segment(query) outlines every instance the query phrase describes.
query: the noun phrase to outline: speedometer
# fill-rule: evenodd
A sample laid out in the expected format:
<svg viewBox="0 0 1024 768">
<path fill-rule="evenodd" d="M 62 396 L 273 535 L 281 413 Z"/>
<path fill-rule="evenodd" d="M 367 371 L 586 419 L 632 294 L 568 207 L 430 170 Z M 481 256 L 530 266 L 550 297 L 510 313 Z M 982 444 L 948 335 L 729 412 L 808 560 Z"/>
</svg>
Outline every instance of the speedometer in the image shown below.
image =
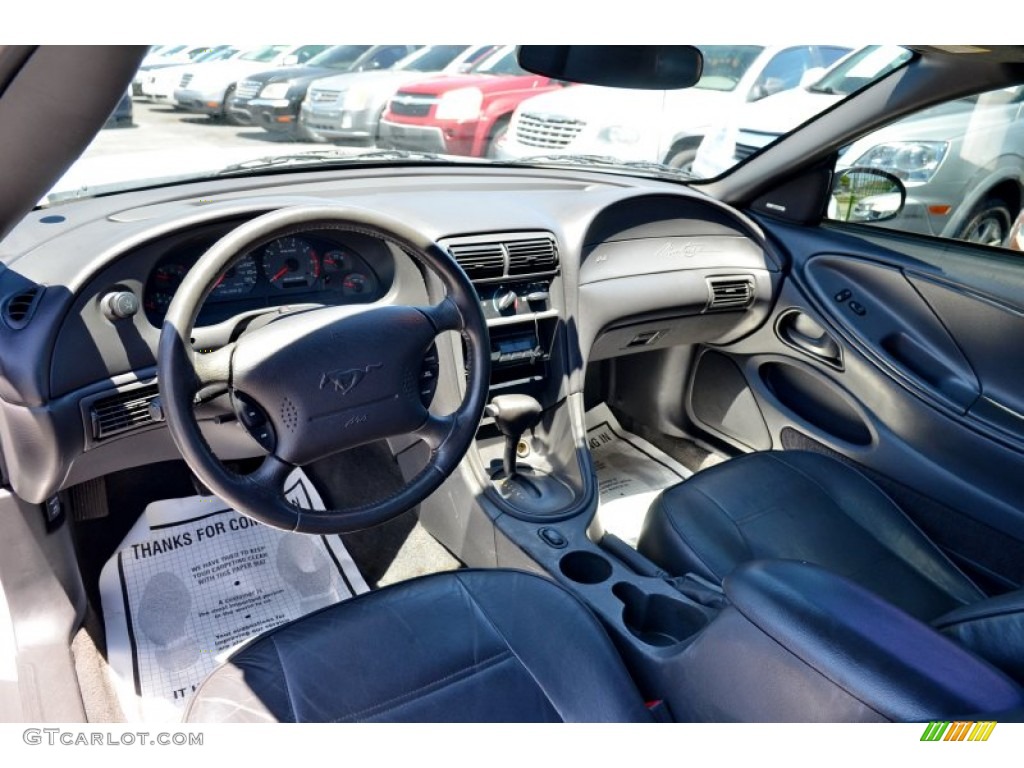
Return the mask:
<svg viewBox="0 0 1024 768">
<path fill-rule="evenodd" d="M 248 294 L 257 283 L 258 271 L 256 261 L 252 255 L 248 255 L 222 275 L 214 287 L 210 295 L 211 299 L 221 299 L 242 296 Z"/>
<path fill-rule="evenodd" d="M 264 248 L 263 261 L 264 271 L 270 283 L 279 289 L 308 288 L 316 282 L 320 275 L 320 264 L 318 255 L 311 244 L 303 238 L 295 237 L 283 237 L 271 243 Z"/>
</svg>

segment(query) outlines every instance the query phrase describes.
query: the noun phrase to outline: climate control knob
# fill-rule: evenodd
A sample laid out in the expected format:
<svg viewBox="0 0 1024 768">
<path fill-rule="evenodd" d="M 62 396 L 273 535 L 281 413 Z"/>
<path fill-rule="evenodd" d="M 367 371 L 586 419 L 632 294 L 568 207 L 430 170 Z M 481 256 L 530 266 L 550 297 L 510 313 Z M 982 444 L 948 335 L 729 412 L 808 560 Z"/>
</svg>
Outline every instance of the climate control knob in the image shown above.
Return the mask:
<svg viewBox="0 0 1024 768">
<path fill-rule="evenodd" d="M 493 305 L 496 310 L 503 313 L 510 309 L 515 310 L 517 306 L 518 298 L 517 294 L 511 289 L 500 290 L 493 296 Z"/>
</svg>

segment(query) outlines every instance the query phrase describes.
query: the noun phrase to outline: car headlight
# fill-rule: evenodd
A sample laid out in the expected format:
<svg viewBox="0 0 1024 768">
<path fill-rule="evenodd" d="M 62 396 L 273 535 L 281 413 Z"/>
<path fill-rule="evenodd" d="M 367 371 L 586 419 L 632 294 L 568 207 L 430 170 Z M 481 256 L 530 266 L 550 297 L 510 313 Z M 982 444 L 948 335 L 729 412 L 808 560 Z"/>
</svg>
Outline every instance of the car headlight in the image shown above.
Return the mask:
<svg viewBox="0 0 1024 768">
<path fill-rule="evenodd" d="M 358 111 L 366 108 L 370 103 L 372 92 L 364 88 L 355 87 L 347 91 L 343 99 L 342 108 L 345 111 Z"/>
<path fill-rule="evenodd" d="M 918 141 L 916 142 L 893 142 L 877 145 L 864 154 L 852 165 L 880 169 L 891 173 L 907 182 L 928 182 L 939 166 L 948 149 L 948 142 Z"/>
<path fill-rule="evenodd" d="M 438 103 L 435 113 L 436 118 L 442 120 L 466 120 L 476 118 L 480 115 L 483 101 L 483 94 L 478 88 L 472 87 L 454 89 L 442 95 Z"/>
<path fill-rule="evenodd" d="M 278 99 L 285 98 L 290 87 L 290 83 L 285 82 L 267 84 L 259 93 L 259 98 L 266 99 Z"/>
<path fill-rule="evenodd" d="M 620 125 L 615 125 L 602 129 L 598 134 L 598 138 L 603 141 L 611 144 L 630 145 L 635 144 L 641 139 L 641 135 L 639 131 L 632 127 Z"/>
</svg>

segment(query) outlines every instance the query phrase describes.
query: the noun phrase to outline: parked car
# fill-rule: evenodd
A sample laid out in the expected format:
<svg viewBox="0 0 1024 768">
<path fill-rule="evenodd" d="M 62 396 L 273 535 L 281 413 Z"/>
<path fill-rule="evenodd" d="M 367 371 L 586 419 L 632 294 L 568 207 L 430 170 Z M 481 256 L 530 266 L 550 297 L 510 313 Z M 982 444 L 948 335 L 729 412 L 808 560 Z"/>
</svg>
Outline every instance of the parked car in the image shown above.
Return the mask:
<svg viewBox="0 0 1024 768">
<path fill-rule="evenodd" d="M 913 54 L 905 48 L 891 45 L 869 45 L 852 52 L 823 73 L 811 69 L 800 86 L 754 101 L 742 104 L 724 115 L 722 121 L 708 132 L 698 149 L 691 171 L 698 178 L 712 178 L 822 111 L 868 84 L 878 77 L 902 65 Z"/>
<path fill-rule="evenodd" d="M 315 139 L 361 143 L 372 143 L 376 141 L 380 118 L 389 99 L 400 86 L 421 79 L 425 73 L 458 73 L 491 51 L 493 46 L 435 45 L 414 52 L 387 70 L 344 74 L 319 80 L 309 88 L 300 109 L 300 124 L 305 133 Z"/>
<path fill-rule="evenodd" d="M 615 91 L 593 86 L 556 91 L 522 102 L 515 112 L 508 133 L 497 149 L 500 158 L 513 159 L 562 154 L 608 156 L 621 160 L 664 163 L 672 167 L 689 171 L 701 140 L 716 122 L 739 104 L 761 99 L 796 86 L 806 72 L 831 64 L 851 49 L 843 46 L 701 46 L 705 54 L 704 74 L 695 87 L 681 90 L 630 92 L 627 105 Z"/>
<path fill-rule="evenodd" d="M 514 47 L 507 46 L 495 52 L 466 74 L 434 77 L 402 86 L 390 100 L 381 120 L 377 145 L 382 148 L 392 148 L 472 156 L 493 156 L 497 144 L 504 138 L 513 111 L 524 99 L 561 88 L 562 84 L 522 70 L 516 60 Z"/>
<path fill-rule="evenodd" d="M 287 135 L 296 139 L 308 138 L 302 132 L 298 124 L 299 108 L 309 86 L 315 80 L 344 72 L 386 68 L 410 53 L 408 46 L 335 45 L 310 59 L 306 64 L 295 67 L 285 67 L 256 73 L 237 83 L 235 91 L 228 103 L 228 109 L 243 122 L 255 124 L 272 133 Z"/>
<path fill-rule="evenodd" d="M 148 739 L 206 733 L 197 722 L 323 721 L 340 744 L 366 721 L 893 722 L 874 761 L 1016 761 L 1015 721 L 1024 710 L 1024 259 L 1003 247 L 921 234 L 901 213 L 919 178 L 1002 143 L 995 126 L 1024 86 L 1024 47 L 912 46 L 905 62 L 710 180 L 692 180 L 663 164 L 564 154 L 515 163 L 467 157 L 329 150 L 271 156 L 241 137 L 246 162 L 211 152 L 207 167 L 186 170 L 196 135 L 232 133 L 185 121 L 154 137 L 177 177 L 152 177 L 140 162 L 120 185 L 41 207 L 36 202 L 67 168 L 70 148 L 83 153 L 128 85 L 144 47 L 0 48 L 0 165 L 7 175 L 0 224 L 0 719 L 51 723 L 13 728 L 3 753 L 12 766 L 40 760 L 49 742 L 138 761 Z M 633 89 L 690 85 L 700 73 L 699 50 L 652 47 L 521 46 L 520 64 L 546 78 L 635 88 L 604 93 L 627 111 Z M 624 761 L 692 758 L 686 728 L 575 732 L 550 726 L 533 763 L 584 743 Z M 778 758 L 792 764 L 810 729 L 763 728 L 710 734 L 714 761 L 748 763 L 750 744 L 780 733 Z M 917 135 L 911 148 L 877 144 L 879 127 L 957 118 L 970 110 L 960 138 Z M 294 740 L 308 749 L 309 734 L 282 727 L 271 739 L 251 728 L 217 729 L 218 746 Z M 875 732 L 833 732 L 807 764 L 847 757 Z M 513 751 L 534 734 L 493 728 L 499 764 L 529 764 Z M 610 504 L 643 521 L 635 548 L 614 532 Z M 422 761 L 426 732 L 452 740 L 449 727 L 403 731 Z M 135 720 L 158 700 L 180 727 Z M 151 754 L 198 762 L 198 752 L 177 741 Z M 882 198 L 869 217 L 825 213 Z M 106 133 L 98 144 L 130 143 L 142 130 Z"/>
<path fill-rule="evenodd" d="M 174 93 L 180 83 L 183 74 L 187 71 L 193 71 L 201 65 L 219 61 L 226 61 L 240 56 L 246 50 L 240 46 L 227 45 L 211 47 L 209 51 L 196 57 L 194 61 L 187 64 L 179 64 L 152 68 L 146 71 L 138 88 L 140 97 L 159 102 L 167 102 L 173 99 Z"/>
<path fill-rule="evenodd" d="M 290 66 L 303 63 L 330 46 L 324 45 L 267 45 L 250 50 L 226 61 L 215 62 L 199 67 L 191 67 L 182 72 L 178 85 L 174 92 L 174 102 L 183 109 L 237 123 L 237 118 L 227 110 L 227 104 L 235 88 L 235 83 L 249 74 L 265 70 L 269 67 Z"/>
<path fill-rule="evenodd" d="M 156 70 L 190 63 L 224 46 L 169 45 L 171 46 L 158 46 L 146 56 L 133 78 L 133 96 L 140 96 L 142 83 L 148 73 Z"/>
<path fill-rule="evenodd" d="M 902 180 L 906 188 L 906 200 L 897 216 L 885 216 L 882 226 L 997 246 L 1007 243 L 1011 226 L 1024 198 L 1024 87 L 1011 87 L 953 101 L 894 123 L 855 142 L 844 151 L 838 168 L 863 167 L 889 172 Z M 875 219 L 877 214 L 869 200 L 850 212 L 854 219 Z M 875 201 L 884 208 L 890 204 L 884 199 Z"/>
</svg>

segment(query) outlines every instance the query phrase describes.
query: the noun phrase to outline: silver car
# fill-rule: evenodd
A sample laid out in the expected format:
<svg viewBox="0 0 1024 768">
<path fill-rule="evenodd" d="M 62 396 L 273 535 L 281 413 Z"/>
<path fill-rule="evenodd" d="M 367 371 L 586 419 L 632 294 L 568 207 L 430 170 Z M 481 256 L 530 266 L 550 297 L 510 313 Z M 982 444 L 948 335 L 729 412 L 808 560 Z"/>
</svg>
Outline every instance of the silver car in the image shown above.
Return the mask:
<svg viewBox="0 0 1024 768">
<path fill-rule="evenodd" d="M 366 143 L 375 141 L 381 116 L 390 98 L 402 85 L 423 79 L 425 75 L 449 72 L 459 72 L 475 63 L 494 50 L 495 46 L 436 45 L 423 48 L 408 56 L 388 70 L 368 72 L 348 73 L 316 81 L 309 89 L 300 111 L 300 124 L 310 136 L 317 139 L 348 141 Z"/>
<path fill-rule="evenodd" d="M 844 151 L 838 167 L 867 167 L 888 171 L 901 179 L 907 190 L 907 201 L 899 216 L 881 226 L 999 246 L 1006 242 L 1013 221 L 1021 207 L 1024 173 L 1024 86 L 989 92 L 951 102 L 890 125 L 855 142 Z M 853 213 L 855 218 L 872 219 L 869 206 Z"/>
</svg>

